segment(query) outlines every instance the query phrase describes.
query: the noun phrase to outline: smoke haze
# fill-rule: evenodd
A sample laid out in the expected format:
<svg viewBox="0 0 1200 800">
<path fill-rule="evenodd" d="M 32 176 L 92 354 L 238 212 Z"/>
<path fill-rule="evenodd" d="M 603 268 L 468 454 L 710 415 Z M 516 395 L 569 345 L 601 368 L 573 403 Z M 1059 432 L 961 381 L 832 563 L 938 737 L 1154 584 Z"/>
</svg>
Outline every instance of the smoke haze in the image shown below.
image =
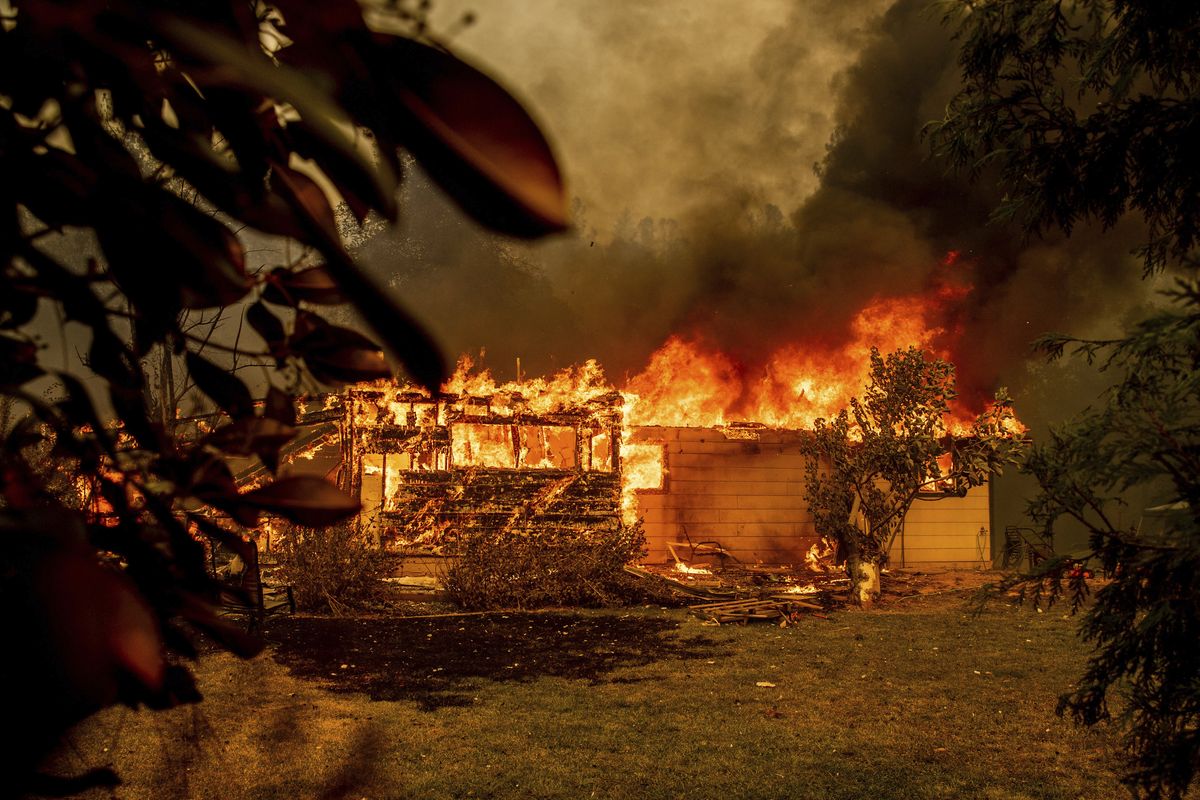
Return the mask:
<svg viewBox="0 0 1200 800">
<path fill-rule="evenodd" d="M 493 5 L 454 42 L 513 87 L 544 123 L 561 154 L 576 201 L 576 233 L 534 246 L 501 242 L 461 222 L 419 175 L 409 182 L 404 225 L 363 250 L 367 262 L 396 275 L 401 294 L 453 353 L 487 351 L 487 364 L 502 376 L 511 376 L 517 357 L 530 374 L 597 357 L 618 384 L 673 332 L 699 338 L 728 353 L 749 373 L 760 372 L 772 350 L 787 343 L 830 348 L 847 336 L 851 317 L 874 297 L 922 292 L 946 280 L 969 281 L 975 288 L 945 324 L 963 332 L 953 353 L 964 393 L 983 397 L 1003 382 L 1017 389 L 1030 378 L 1028 343 L 1041 332 L 1112 333 L 1131 306 L 1149 295 L 1129 252 L 1142 232 L 1135 224 L 1028 241 L 1017 229 L 987 222 L 999 196 L 986 179 L 973 186 L 932 161 L 920 129 L 940 115 L 957 85 L 954 42 L 926 0 L 751 4 L 749 9 L 679 2 L 642 6 L 544 0 L 541 4 Z M 461 10 L 447 2 L 438 9 L 450 19 Z"/>
</svg>

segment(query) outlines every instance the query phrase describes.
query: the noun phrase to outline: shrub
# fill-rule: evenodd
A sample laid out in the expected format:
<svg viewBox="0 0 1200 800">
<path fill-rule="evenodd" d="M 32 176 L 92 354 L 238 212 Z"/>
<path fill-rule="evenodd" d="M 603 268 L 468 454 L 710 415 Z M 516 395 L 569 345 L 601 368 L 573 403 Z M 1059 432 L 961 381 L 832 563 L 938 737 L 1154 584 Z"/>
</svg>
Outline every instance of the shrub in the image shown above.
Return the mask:
<svg viewBox="0 0 1200 800">
<path fill-rule="evenodd" d="M 292 587 L 297 607 L 305 610 L 341 613 L 370 599 L 375 592 L 384 567 L 384 558 L 369 534 L 359 531 L 353 523 L 349 522 L 322 529 L 286 525 L 279 532 L 276 551 L 280 578 Z"/>
<path fill-rule="evenodd" d="M 625 566 L 644 555 L 645 537 L 640 522 L 631 526 L 620 525 L 616 530 L 600 532 L 552 531 L 491 531 L 474 534 L 466 538 L 461 558 L 447 572 L 446 589 L 452 601 L 466 609 L 514 608 L 519 609 L 564 605 L 592 606 L 621 605 L 639 600 L 644 593 L 636 578 L 624 571 Z"/>
</svg>

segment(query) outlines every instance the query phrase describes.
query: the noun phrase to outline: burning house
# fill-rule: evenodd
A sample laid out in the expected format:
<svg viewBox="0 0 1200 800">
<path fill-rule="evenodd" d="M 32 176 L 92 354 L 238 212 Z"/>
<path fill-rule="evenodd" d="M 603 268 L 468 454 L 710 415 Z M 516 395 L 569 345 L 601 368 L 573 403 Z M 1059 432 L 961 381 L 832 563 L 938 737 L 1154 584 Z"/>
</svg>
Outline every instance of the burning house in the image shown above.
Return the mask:
<svg viewBox="0 0 1200 800">
<path fill-rule="evenodd" d="M 748 367 L 698 341 L 672 336 L 651 357 L 643 370 L 615 388 L 594 360 L 549 377 L 501 383 L 466 359 L 437 395 L 394 383 L 352 388 L 318 413 L 320 444 L 329 445 L 336 418 L 338 446 L 323 450 L 324 463 L 309 467 L 337 477 L 339 484 L 362 501 L 362 522 L 386 544 L 430 553 L 453 553 L 464 536 L 476 531 L 519 533 L 555 530 L 602 534 L 639 520 L 644 524 L 650 563 L 707 554 L 748 564 L 800 564 L 820 545 L 805 499 L 805 459 L 801 446 L 817 418 L 833 416 L 868 384 L 871 346 L 888 353 L 912 345 L 951 360 L 958 328 L 953 314 L 968 288 L 941 284 L 922 294 L 874 299 L 860 310 L 843 338 L 788 345 L 762 353 L 758 364 Z M 962 487 L 938 485 L 913 504 L 893 545 L 892 564 L 976 564 L 992 560 L 990 486 Z M 945 420 L 947 442 L 966 434 L 982 397 L 956 402 Z"/>
<path fill-rule="evenodd" d="M 706 554 L 743 563 L 800 564 L 820 544 L 804 499 L 804 457 L 799 449 L 806 430 L 758 423 L 655 424 L 638 394 L 614 391 L 593 362 L 551 378 L 502 385 L 462 368 L 442 394 L 434 395 L 398 385 L 352 389 L 342 396 L 340 482 L 363 503 L 362 522 L 386 544 L 418 552 L 453 553 L 463 537 L 477 531 L 522 533 L 553 530 L 600 534 L 641 519 L 646 533 L 649 563 Z M 948 486 L 927 496 L 943 502 L 915 505 L 892 552 L 894 564 L 990 562 L 989 492 L 985 485 L 961 495 Z"/>
</svg>

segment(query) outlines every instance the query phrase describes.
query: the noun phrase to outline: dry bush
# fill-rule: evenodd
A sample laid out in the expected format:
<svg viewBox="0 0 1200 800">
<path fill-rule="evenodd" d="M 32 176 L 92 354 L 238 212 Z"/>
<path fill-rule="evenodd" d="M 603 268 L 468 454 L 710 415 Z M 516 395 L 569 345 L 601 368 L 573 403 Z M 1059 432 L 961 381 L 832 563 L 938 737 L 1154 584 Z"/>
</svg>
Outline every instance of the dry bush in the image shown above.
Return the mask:
<svg viewBox="0 0 1200 800">
<path fill-rule="evenodd" d="M 644 591 L 637 578 L 625 572 L 624 567 L 644 555 L 645 538 L 642 526 L 638 524 L 600 533 L 582 533 L 570 531 L 524 531 L 482 532 L 466 538 L 462 556 L 446 575 L 446 588 L 451 600 L 465 609 L 486 609 L 503 608 L 524 609 L 551 606 L 604 606 L 629 604 L 644 599 Z"/>
<path fill-rule="evenodd" d="M 383 556 L 370 535 L 357 529 L 351 521 L 321 529 L 286 525 L 280 530 L 275 551 L 280 579 L 292 586 L 297 608 L 310 611 L 326 611 L 337 614 L 365 603 L 376 593 L 385 565 Z"/>
</svg>

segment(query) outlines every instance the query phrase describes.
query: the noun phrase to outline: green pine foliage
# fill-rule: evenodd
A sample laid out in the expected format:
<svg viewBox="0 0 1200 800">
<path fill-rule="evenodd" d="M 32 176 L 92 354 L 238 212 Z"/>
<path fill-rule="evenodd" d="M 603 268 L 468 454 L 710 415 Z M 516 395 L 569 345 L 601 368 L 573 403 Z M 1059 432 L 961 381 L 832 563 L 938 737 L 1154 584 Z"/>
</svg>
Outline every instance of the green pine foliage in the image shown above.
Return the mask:
<svg viewBox="0 0 1200 800">
<path fill-rule="evenodd" d="M 1038 343 L 1053 358 L 1069 349 L 1117 376 L 1115 386 L 1081 417 L 1055 430 L 1031 454 L 1025 466 L 1042 487 L 1028 511 L 1044 534 L 1067 518 L 1090 531 L 1090 552 L 1054 555 L 1003 583 L 1040 602 L 1069 596 L 1073 609 L 1085 608 L 1081 633 L 1095 648 L 1078 689 L 1063 698 L 1059 710 L 1088 725 L 1113 718 L 1122 723 L 1129 760 L 1125 781 L 1134 793 L 1147 798 L 1182 798 L 1200 766 L 1200 610 L 1198 509 L 1200 482 L 1200 408 L 1197 404 L 1200 290 L 1193 274 L 1176 284 L 1174 309 L 1141 322 L 1125 339 L 1085 342 L 1054 333 Z M 1195 270 L 1200 212 L 1200 127 L 1200 4 L 1117 0 L 952 0 L 945 19 L 958 27 L 963 87 L 949 105 L 944 119 L 927 126 L 935 151 L 974 176 L 998 180 L 1006 194 L 995 216 L 1018 219 L 1032 234 L 1055 228 L 1070 234 L 1076 223 L 1093 220 L 1107 227 L 1131 216 L 1144 221 L 1147 238 L 1137 253 L 1147 274 L 1170 268 Z M 1115 514 L 1130 492 L 1158 494 L 1162 505 L 1144 514 Z M 1110 578 L 1089 606 L 1088 573 L 1094 564 Z"/>
<path fill-rule="evenodd" d="M 1065 517 L 1085 526 L 1090 535 L 1090 553 L 1052 559 L 1030 575 L 1016 578 L 1053 600 L 1068 594 L 1075 608 L 1084 607 L 1081 634 L 1095 648 L 1077 689 L 1061 699 L 1059 710 L 1088 725 L 1115 718 L 1125 731 L 1129 762 L 1125 782 L 1144 797 L 1182 799 L 1200 767 L 1200 533 L 1200 343 L 1200 285 L 1181 281 L 1173 293 L 1176 307 L 1138 324 L 1127 338 L 1109 341 L 1080 341 L 1057 335 L 1045 336 L 1039 344 L 1054 357 L 1068 349 L 1119 375 L 1119 381 L 1081 418 L 1052 432 L 1048 440 L 1033 450 L 1024 468 L 1038 480 L 1041 492 L 1029 505 L 1032 519 L 1046 530 Z M 1135 521 L 1122 526 L 1115 511 L 1127 493 L 1144 490 L 1161 501 L 1154 508 L 1123 517 Z M 1086 605 L 1085 563 L 1095 563 L 1110 579 Z"/>
<path fill-rule="evenodd" d="M 1110 227 L 1130 210 L 1140 215 L 1148 226 L 1145 244 L 1137 251 L 1147 272 L 1159 271 L 1172 263 L 1195 262 L 1200 220 L 1200 121 L 1200 4 L 1189 2 L 1146 2 L 1123 0 L 949 0 L 945 19 L 957 25 L 964 87 L 949 104 L 944 118 L 927 126 L 935 151 L 974 176 L 998 177 L 1006 193 L 994 215 L 1019 221 L 1032 233 L 1058 228 L 1069 234 L 1076 223 L 1091 219 Z"/>
</svg>

